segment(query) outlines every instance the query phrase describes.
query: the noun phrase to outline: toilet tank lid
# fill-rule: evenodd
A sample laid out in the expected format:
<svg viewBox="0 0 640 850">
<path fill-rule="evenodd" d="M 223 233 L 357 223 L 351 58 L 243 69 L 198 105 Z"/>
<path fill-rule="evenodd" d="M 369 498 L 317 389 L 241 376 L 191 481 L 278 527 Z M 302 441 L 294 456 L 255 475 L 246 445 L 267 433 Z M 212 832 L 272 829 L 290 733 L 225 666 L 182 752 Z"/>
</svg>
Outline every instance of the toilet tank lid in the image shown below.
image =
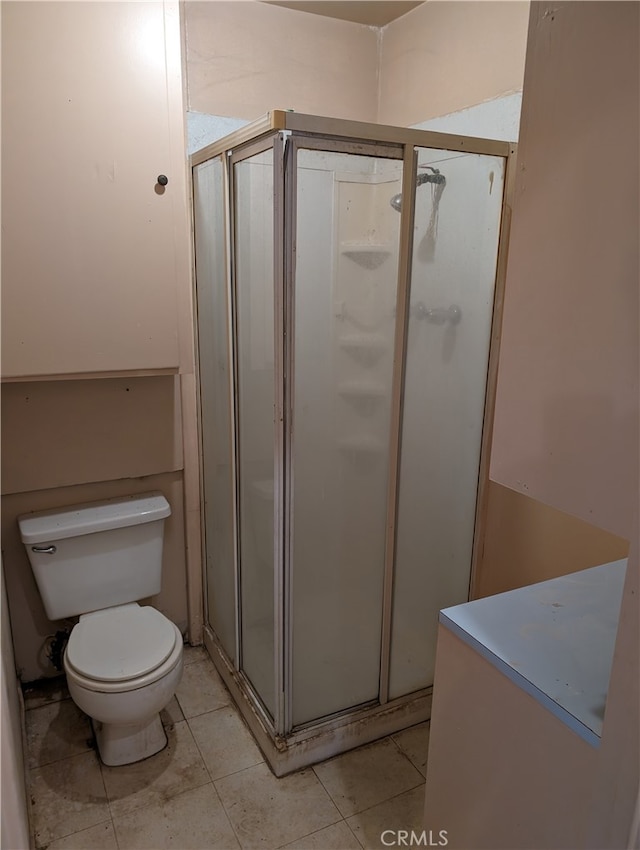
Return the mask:
<svg viewBox="0 0 640 850">
<path fill-rule="evenodd" d="M 158 492 L 150 493 L 71 506 L 27 514 L 17 517 L 22 540 L 26 545 L 64 539 L 117 528 L 147 523 L 167 518 L 172 513 L 169 504 L 162 494 Z"/>
</svg>

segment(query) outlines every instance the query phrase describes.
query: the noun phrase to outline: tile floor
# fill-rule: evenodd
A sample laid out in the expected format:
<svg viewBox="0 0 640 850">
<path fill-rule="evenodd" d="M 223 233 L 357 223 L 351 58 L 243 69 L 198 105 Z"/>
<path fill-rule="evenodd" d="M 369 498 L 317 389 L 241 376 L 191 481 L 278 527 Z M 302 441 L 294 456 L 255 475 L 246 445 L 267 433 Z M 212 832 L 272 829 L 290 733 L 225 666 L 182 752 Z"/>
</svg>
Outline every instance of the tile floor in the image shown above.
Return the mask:
<svg viewBox="0 0 640 850">
<path fill-rule="evenodd" d="M 429 727 L 427 722 L 281 779 L 274 778 L 203 648 L 186 648 L 184 676 L 176 696 L 162 714 L 169 741 L 168 747 L 152 759 L 133 765 L 113 768 L 101 765 L 93 749 L 89 719 L 78 710 L 59 680 L 25 692 L 31 811 L 36 847 L 52 850 L 133 850 L 137 848 L 190 850 L 356 850 L 381 847 L 380 834 L 383 829 L 421 829 Z"/>
</svg>

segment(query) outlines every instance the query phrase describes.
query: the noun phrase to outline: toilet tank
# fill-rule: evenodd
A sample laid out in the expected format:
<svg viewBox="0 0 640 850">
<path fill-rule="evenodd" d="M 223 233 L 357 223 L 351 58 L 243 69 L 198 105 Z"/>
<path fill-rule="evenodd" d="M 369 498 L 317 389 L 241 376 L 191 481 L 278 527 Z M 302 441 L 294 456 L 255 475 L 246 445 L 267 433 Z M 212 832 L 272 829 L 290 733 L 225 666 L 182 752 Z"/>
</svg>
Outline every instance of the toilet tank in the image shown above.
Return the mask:
<svg viewBox="0 0 640 850">
<path fill-rule="evenodd" d="M 160 492 L 78 505 L 23 515 L 18 518 L 18 524 L 47 615 L 52 621 L 139 600 L 157 594 L 161 587 L 161 577 L 164 519 L 172 513 L 169 504 Z"/>
</svg>

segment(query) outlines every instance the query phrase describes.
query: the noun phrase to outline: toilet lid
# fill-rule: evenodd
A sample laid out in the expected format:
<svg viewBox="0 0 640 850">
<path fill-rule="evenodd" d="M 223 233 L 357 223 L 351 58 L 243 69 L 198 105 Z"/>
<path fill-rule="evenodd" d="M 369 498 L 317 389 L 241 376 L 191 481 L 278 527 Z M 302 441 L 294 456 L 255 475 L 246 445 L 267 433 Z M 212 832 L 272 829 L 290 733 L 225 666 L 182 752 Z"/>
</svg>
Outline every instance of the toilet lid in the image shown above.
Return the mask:
<svg viewBox="0 0 640 850">
<path fill-rule="evenodd" d="M 161 665 L 169 656 L 175 647 L 176 633 L 174 626 L 165 616 L 150 606 L 124 605 L 83 616 L 78 624 L 73 628 L 66 649 L 66 661 L 80 674 L 88 678 L 108 682 L 122 681 L 144 675 Z"/>
</svg>

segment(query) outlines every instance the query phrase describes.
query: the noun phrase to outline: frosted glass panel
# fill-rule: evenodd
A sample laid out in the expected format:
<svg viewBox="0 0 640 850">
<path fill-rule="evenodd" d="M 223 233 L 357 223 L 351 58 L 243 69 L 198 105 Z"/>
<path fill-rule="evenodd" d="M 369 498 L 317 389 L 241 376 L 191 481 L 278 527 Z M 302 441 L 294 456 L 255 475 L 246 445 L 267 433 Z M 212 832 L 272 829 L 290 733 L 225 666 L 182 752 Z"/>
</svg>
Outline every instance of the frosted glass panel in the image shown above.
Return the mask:
<svg viewBox="0 0 640 850">
<path fill-rule="evenodd" d="M 232 468 L 228 315 L 228 296 L 225 269 L 225 229 L 222 161 L 218 158 L 194 168 L 195 249 L 196 257 L 203 458 L 204 478 L 204 526 L 206 546 L 207 608 L 208 621 L 228 655 L 235 661 L 236 600 L 235 594 Z"/>
<path fill-rule="evenodd" d="M 239 444 L 238 449 L 242 658 L 241 667 L 273 717 L 275 709 L 274 604 L 274 516 L 273 493 L 274 467 L 274 391 L 273 170 L 273 151 L 269 150 L 238 163 L 234 166 L 236 208 L 235 251 L 236 263 L 238 413 Z"/>
<path fill-rule="evenodd" d="M 431 175 L 437 182 L 424 182 L 417 186 L 403 422 L 391 648 L 390 694 L 393 698 L 433 684 L 438 610 L 467 600 L 471 560 L 498 241 L 503 188 L 503 162 L 502 158 L 419 149 L 418 175 Z M 439 183 L 436 169 L 446 180 Z"/>
<path fill-rule="evenodd" d="M 396 160 L 312 151 L 298 152 L 297 229 L 295 291 L 295 353 L 292 455 L 292 589 L 293 723 L 299 724 L 378 698 L 392 369 L 400 218 L 388 201 L 400 188 L 402 164 Z"/>
</svg>

